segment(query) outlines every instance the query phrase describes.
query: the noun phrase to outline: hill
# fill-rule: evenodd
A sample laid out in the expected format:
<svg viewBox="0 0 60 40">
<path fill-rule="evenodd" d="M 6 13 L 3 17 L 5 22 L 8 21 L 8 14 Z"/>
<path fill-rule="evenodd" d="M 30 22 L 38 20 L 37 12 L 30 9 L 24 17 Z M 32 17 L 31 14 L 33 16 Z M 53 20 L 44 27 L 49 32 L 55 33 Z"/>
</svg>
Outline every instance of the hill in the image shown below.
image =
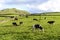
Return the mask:
<svg viewBox="0 0 60 40">
<path fill-rule="evenodd" d="M 0 14 L 12 15 L 13 14 L 28 14 L 30 13 L 24 10 L 19 10 L 15 8 L 9 8 L 11 9 L 6 9 L 0 10 Z"/>
<path fill-rule="evenodd" d="M 60 12 L 47 12 L 43 13 L 35 13 L 30 15 L 48 15 L 59 16 L 60 14 Z"/>
<path fill-rule="evenodd" d="M 60 15 L 60 12 L 46 12 L 48 13 L 43 13 L 43 15 Z"/>
</svg>

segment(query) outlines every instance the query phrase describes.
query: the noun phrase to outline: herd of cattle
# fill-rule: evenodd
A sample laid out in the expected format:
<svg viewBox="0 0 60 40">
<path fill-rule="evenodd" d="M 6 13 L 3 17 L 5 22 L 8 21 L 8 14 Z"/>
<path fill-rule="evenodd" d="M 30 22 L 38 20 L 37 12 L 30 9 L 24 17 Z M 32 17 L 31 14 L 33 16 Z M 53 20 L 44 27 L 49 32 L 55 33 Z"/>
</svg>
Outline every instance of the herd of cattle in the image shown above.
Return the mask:
<svg viewBox="0 0 60 40">
<path fill-rule="evenodd" d="M 39 24 L 35 24 L 31 27 L 34 29 L 39 29 L 44 31 L 44 28 Z M 19 26 L 16 22 L 13 22 L 12 25 L 15 26 Z M 46 23 L 52 24 L 56 21 L 49 21 Z M 15 19 L 13 20 L 18 20 L 18 18 L 16 16 L 15 18 L 13 17 L 10 17 Z M 20 25 L 21 25 L 25 22 L 20 21 L 22 22 L 19 22 Z M 38 19 L 34 19 L 32 20 L 38 21 Z M 28 16 L 25 17 L 28 18 Z M 43 18 L 46 19 L 46 18 L 47 17 Z"/>
</svg>

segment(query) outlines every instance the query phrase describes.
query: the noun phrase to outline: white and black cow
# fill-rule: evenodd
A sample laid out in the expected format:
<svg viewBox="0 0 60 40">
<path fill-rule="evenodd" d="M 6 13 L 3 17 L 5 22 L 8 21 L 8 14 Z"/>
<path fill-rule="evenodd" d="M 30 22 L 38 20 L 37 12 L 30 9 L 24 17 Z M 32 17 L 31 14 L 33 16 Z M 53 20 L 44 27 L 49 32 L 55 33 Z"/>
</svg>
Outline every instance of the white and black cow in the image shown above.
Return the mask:
<svg viewBox="0 0 60 40">
<path fill-rule="evenodd" d="M 40 29 L 40 31 L 44 31 L 43 27 L 41 25 L 37 24 L 33 25 L 33 31 L 36 29 Z"/>
</svg>

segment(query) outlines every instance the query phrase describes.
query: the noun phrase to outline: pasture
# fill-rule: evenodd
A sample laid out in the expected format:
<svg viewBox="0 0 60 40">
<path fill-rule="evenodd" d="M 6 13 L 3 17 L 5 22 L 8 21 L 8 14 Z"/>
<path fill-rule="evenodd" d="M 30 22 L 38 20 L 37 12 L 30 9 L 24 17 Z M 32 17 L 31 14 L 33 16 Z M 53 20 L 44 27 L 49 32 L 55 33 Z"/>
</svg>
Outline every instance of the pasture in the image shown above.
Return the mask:
<svg viewBox="0 0 60 40">
<path fill-rule="evenodd" d="M 60 16 L 28 16 L 28 17 L 27 19 L 24 15 L 23 17 L 17 16 L 18 18 L 18 20 L 13 20 L 12 18 L 4 17 L 0 17 L 0 40 L 60 40 Z M 32 30 L 32 26 L 35 24 L 39 24 L 42 25 L 43 29 L 44 27 L 44 34 L 43 32 L 38 30 L 37 28 L 34 33 Z M 53 24 L 52 25 L 47 23 L 49 21 L 52 20 L 56 22 Z M 14 26 L 13 27 L 12 22 L 16 22 L 19 26 Z M 34 18 L 38 19 L 38 21 L 33 20 Z M 19 22 L 23 22 L 24 23 L 20 25 Z M 46 19 L 43 18 L 47 17 L 46 18 Z"/>
</svg>

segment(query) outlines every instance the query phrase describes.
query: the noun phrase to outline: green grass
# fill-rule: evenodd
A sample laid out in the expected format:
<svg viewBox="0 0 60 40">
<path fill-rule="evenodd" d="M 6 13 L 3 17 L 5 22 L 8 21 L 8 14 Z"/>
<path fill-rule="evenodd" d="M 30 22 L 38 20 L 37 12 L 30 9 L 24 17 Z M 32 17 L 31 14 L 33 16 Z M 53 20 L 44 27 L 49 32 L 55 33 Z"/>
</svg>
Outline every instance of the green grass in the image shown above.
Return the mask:
<svg viewBox="0 0 60 40">
<path fill-rule="evenodd" d="M 12 23 L 13 22 L 15 21 L 10 18 L 2 17 L 0 17 L 0 20 L 6 21 L 8 22 L 6 22 L 1 23 L 0 21 L 0 40 L 60 40 L 60 16 L 29 16 L 28 18 L 18 16 L 18 20 L 14 22 L 18 22 L 16 23 L 20 26 L 13 26 Z M 41 31 L 37 30 L 36 29 L 34 33 L 32 30 L 32 26 L 33 24 L 37 24 L 37 23 L 41 25 L 42 25 L 42 26 L 44 29 L 44 33 Z M 51 25 L 50 25 L 46 22 L 50 20 L 54 20 L 55 22 L 55 24 Z M 33 21 L 33 18 L 36 18 L 40 21 Z M 21 21 L 23 21 L 23 24 L 21 25 L 19 25 L 20 20 Z M 48 18 L 46 19 L 44 19 L 44 17 Z M 38 19 L 42 18 L 41 19 L 41 20 Z"/>
</svg>

